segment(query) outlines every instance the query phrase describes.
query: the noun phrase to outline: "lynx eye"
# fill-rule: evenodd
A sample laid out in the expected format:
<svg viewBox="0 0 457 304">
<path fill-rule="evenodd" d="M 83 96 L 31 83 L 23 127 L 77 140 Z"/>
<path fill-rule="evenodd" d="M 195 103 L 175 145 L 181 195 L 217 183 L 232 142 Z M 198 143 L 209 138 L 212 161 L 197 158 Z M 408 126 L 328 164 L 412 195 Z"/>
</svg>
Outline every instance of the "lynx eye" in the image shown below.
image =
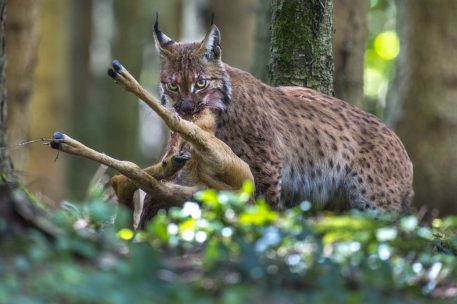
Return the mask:
<svg viewBox="0 0 457 304">
<path fill-rule="evenodd" d="M 206 87 L 207 85 L 207 80 L 203 79 L 199 79 L 201 80 L 197 80 L 197 82 L 195 84 L 196 89 L 202 89 Z"/>
<path fill-rule="evenodd" d="M 166 84 L 168 90 L 172 91 L 176 91 L 178 90 L 178 86 L 177 86 L 176 82 L 170 82 Z"/>
</svg>

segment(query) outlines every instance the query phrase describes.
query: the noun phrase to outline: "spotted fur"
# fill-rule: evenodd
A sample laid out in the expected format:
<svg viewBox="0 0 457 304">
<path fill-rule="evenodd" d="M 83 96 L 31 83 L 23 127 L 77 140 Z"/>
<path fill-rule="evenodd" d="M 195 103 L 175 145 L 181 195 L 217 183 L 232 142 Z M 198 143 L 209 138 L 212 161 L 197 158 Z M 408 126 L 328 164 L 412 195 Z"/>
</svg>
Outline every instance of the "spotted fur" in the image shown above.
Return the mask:
<svg viewBox="0 0 457 304">
<path fill-rule="evenodd" d="M 162 56 L 161 73 L 161 85 L 162 99 L 182 115 L 197 113 L 206 107 L 216 109 L 217 117 L 216 136 L 224 141 L 242 159 L 248 163 L 255 178 L 257 195 L 263 195 L 273 208 L 282 209 L 307 200 L 319 205 L 356 208 L 362 210 L 373 209 L 398 213 L 406 210 L 413 195 L 412 185 L 413 169 L 407 153 L 397 136 L 375 117 L 343 101 L 310 89 L 298 87 L 271 87 L 254 78 L 251 74 L 222 63 L 219 32 L 214 24 L 203 41 L 198 43 L 168 43 L 157 46 Z M 191 90 L 199 79 L 206 79 L 209 85 L 203 90 Z M 177 92 L 172 92 L 166 88 L 171 81 L 180 88 Z M 184 113 L 182 104 L 186 104 Z"/>
</svg>

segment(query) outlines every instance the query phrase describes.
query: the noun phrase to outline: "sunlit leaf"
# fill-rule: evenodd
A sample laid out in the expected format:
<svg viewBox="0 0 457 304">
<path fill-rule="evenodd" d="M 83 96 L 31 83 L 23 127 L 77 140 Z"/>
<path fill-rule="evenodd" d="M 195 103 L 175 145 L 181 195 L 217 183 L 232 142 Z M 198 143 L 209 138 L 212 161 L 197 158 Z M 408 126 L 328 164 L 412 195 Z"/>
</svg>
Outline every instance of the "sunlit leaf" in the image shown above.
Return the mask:
<svg viewBox="0 0 457 304">
<path fill-rule="evenodd" d="M 218 195 L 217 191 L 211 189 L 207 189 L 207 190 L 200 191 L 195 194 L 195 199 L 200 202 L 204 203 L 213 207 L 217 207 L 219 204 Z"/>
<path fill-rule="evenodd" d="M 387 80 L 379 70 L 371 68 L 366 68 L 364 72 L 364 94 L 368 96 L 377 96 L 379 93 L 383 85 L 387 84 Z"/>
<path fill-rule="evenodd" d="M 398 233 L 395 227 L 381 227 L 383 228 L 379 228 L 376 232 L 376 237 L 380 242 L 391 241 L 397 238 Z"/>
<path fill-rule="evenodd" d="M 387 60 L 391 60 L 395 59 L 398 55 L 400 51 L 400 41 L 398 36 L 395 31 L 386 31 L 377 35 L 374 42 L 374 48 L 376 52 L 382 59 Z"/>
<path fill-rule="evenodd" d="M 196 221 L 194 218 L 190 218 L 182 222 L 178 225 L 180 233 L 182 233 L 187 230 L 194 230 L 196 226 Z"/>
<path fill-rule="evenodd" d="M 127 241 L 132 239 L 134 236 L 134 232 L 132 230 L 125 228 L 123 228 L 117 232 L 117 235 L 120 239 L 125 240 Z"/>
<path fill-rule="evenodd" d="M 258 203 L 254 206 L 248 206 L 245 212 L 241 213 L 239 218 L 241 223 L 244 225 L 248 225 L 252 224 L 257 225 L 264 225 L 273 221 L 277 218 L 277 213 L 271 210 L 267 204 L 262 203 Z"/>
<path fill-rule="evenodd" d="M 252 195 L 254 192 L 254 184 L 250 181 L 244 181 L 241 189 L 240 192 L 245 193 L 249 195 Z"/>
<path fill-rule="evenodd" d="M 418 225 L 418 221 L 416 216 L 413 215 L 402 218 L 400 221 L 400 227 L 401 227 L 403 231 L 410 232 L 414 231 L 417 227 Z"/>
<path fill-rule="evenodd" d="M 159 212 L 154 218 L 148 225 L 147 228 L 147 232 L 151 234 L 160 239 L 165 241 L 169 239 L 168 229 L 169 225 L 168 223 L 167 216 L 164 212 Z"/>
</svg>

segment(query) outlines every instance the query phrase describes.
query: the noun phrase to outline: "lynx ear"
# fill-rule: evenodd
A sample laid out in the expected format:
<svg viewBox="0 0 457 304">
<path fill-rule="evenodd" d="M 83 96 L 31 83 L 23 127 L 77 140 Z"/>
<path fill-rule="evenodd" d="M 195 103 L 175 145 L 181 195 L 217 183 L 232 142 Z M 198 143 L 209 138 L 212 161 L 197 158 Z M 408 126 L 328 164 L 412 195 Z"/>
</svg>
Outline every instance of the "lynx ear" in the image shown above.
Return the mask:
<svg viewBox="0 0 457 304">
<path fill-rule="evenodd" d="M 175 43 L 175 41 L 170 38 L 160 31 L 158 27 L 158 12 L 156 15 L 156 20 L 154 24 L 153 33 L 154 38 L 156 47 L 159 52 L 161 55 L 165 55 L 167 56 L 171 54 L 169 50 L 166 49 L 168 46 Z"/>
<path fill-rule="evenodd" d="M 213 24 L 198 48 L 195 52 L 195 55 L 201 56 L 209 60 L 217 60 L 221 58 L 221 52 L 222 54 L 220 43 L 220 32 L 218 28 Z"/>
</svg>

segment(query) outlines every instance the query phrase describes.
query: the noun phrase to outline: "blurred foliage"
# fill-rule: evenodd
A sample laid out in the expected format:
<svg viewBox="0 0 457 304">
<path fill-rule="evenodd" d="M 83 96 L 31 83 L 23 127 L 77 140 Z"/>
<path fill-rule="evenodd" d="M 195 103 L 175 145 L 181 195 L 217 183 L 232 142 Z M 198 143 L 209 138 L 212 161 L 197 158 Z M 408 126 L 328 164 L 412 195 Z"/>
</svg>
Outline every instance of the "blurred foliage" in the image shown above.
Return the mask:
<svg viewBox="0 0 457 304">
<path fill-rule="evenodd" d="M 324 214 L 310 214 L 311 205 L 308 201 L 282 213 L 273 212 L 262 199 L 255 205 L 247 203 L 253 186 L 246 183 L 241 192 L 235 193 L 206 190 L 195 195 L 198 202 L 186 202 L 183 207 L 159 213 L 149 224 L 146 230 L 136 233 L 126 227 L 128 216 L 126 211 L 103 201 L 101 192 L 93 191 L 90 200 L 83 204 L 66 203 L 51 218 L 66 232 L 51 243 L 36 231 L 31 231 L 19 238 L 4 240 L 0 265 L 0 303 L 189 303 L 246 303 L 250 302 L 283 303 L 297 302 L 324 303 L 335 301 L 339 303 L 386 302 L 435 302 L 448 301 L 457 295 L 457 236 L 457 216 L 434 220 L 430 226 L 421 225 L 415 214 L 396 219 L 388 215 L 352 213 L 342 215 Z"/>
<path fill-rule="evenodd" d="M 365 53 L 364 82 L 364 93 L 368 110 L 383 119 L 384 110 L 386 106 L 386 97 L 388 90 L 390 80 L 394 77 L 394 61 L 400 51 L 400 42 L 396 30 L 396 9 L 395 2 L 391 0 L 370 0 L 370 11 L 368 17 L 368 40 Z"/>
</svg>

